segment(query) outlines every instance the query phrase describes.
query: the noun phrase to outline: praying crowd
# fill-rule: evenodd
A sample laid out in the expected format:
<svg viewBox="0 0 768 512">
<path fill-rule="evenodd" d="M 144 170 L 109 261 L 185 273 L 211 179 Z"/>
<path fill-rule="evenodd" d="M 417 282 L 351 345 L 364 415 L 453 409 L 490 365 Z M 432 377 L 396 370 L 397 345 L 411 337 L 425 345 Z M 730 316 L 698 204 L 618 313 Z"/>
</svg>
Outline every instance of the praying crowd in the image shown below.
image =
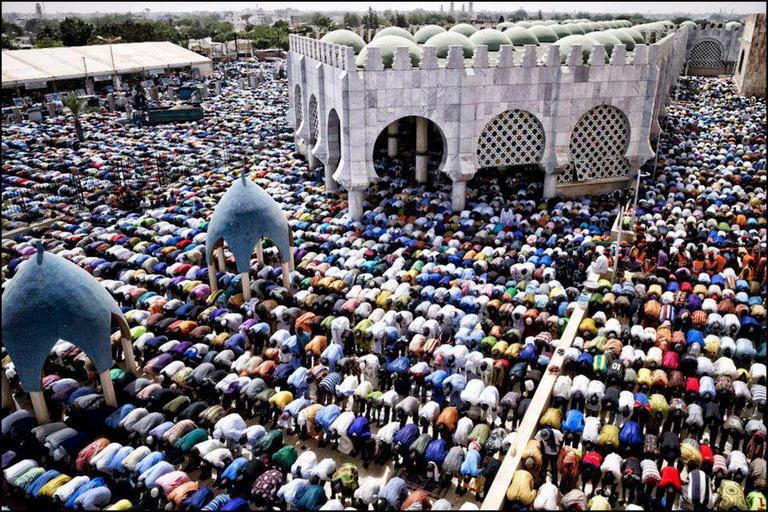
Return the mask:
<svg viewBox="0 0 768 512">
<path fill-rule="evenodd" d="M 233 64 L 219 64 L 215 78 L 223 80 L 222 92 L 203 99 L 204 121 L 142 128 L 116 123 L 119 114 L 99 112 L 82 116 L 86 141 L 78 143 L 69 119 L 61 116 L 46 122 L 3 125 L 3 231 L 41 217 L 59 220 L 2 240 L 2 281 L 12 280 L 20 263 L 35 254 L 37 244 L 88 271 L 115 298 L 128 322 L 139 375 L 125 370 L 118 332 L 113 335 L 113 382 L 120 407 L 107 406 L 89 356 L 67 341 L 57 343 L 45 364 L 42 383 L 52 422 L 41 426 L 25 409 L 3 412 L 1 456 L 4 492 L 18 510 L 343 510 L 478 509 L 490 489 L 543 376 L 555 372 L 555 388 L 506 490 L 506 510 L 765 509 L 766 463 L 766 335 L 765 100 L 738 96 L 728 80 L 681 77 L 679 99 L 668 107 L 657 162 L 645 165 L 637 203 L 621 220 L 635 235 L 615 252 L 611 226 L 634 189 L 591 198 L 543 200 L 541 183 L 527 173 L 479 171 L 467 188 L 467 209 L 453 213 L 448 180 L 417 184 L 407 151 L 399 159 L 377 158 L 378 181 L 369 189 L 361 221 L 350 220 L 344 193 L 325 190 L 322 169 L 310 169 L 294 149 L 293 134 L 285 119 L 288 96 L 278 63 L 251 62 L 264 79 L 257 89 L 242 89 L 227 76 Z M 295 265 L 285 286 L 276 245 L 264 240 L 264 265 L 251 259 L 249 299 L 243 295 L 233 253 L 227 251 L 213 290 L 208 283 L 205 234 L 215 205 L 234 180 L 245 174 L 279 203 L 292 229 Z M 577 307 L 588 308 L 560 368 L 549 364 Z M 3 352 L 2 369 L 18 402 L 25 401 L 13 363 Z M 120 186 L 136 193 L 132 204 L 116 201 Z"/>
</svg>

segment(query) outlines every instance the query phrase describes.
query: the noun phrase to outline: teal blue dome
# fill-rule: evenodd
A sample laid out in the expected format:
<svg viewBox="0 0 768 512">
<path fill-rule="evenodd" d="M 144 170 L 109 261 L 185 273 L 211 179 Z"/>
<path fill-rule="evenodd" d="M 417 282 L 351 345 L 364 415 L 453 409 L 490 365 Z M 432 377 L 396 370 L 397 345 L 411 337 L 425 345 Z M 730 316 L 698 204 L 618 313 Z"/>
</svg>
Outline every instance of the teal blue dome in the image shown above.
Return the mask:
<svg viewBox="0 0 768 512">
<path fill-rule="evenodd" d="M 500 31 L 503 31 L 514 26 L 515 26 L 513 22 L 506 21 L 502 22 L 501 22 L 496 25 L 496 29 Z"/>
<path fill-rule="evenodd" d="M 566 25 L 553 24 L 548 27 L 555 32 L 559 39 L 573 34 L 570 28 Z"/>
<path fill-rule="evenodd" d="M 627 51 L 633 51 L 636 44 L 632 35 L 627 32 L 627 29 L 623 28 L 617 29 L 611 29 L 605 32 L 612 35 L 619 39 L 621 43 L 625 45 Z"/>
<path fill-rule="evenodd" d="M 571 53 L 572 46 L 579 45 L 582 47 L 582 62 L 586 62 L 588 58 L 595 41 L 588 37 L 583 35 L 571 35 L 556 41 L 554 44 L 560 47 L 561 62 L 567 62 Z"/>
<path fill-rule="evenodd" d="M 586 35 L 586 37 L 590 38 L 599 44 L 603 45 L 608 56 L 611 56 L 614 46 L 618 44 L 622 44 L 620 38 L 619 40 L 616 36 L 605 31 L 600 32 L 592 32 Z"/>
</svg>

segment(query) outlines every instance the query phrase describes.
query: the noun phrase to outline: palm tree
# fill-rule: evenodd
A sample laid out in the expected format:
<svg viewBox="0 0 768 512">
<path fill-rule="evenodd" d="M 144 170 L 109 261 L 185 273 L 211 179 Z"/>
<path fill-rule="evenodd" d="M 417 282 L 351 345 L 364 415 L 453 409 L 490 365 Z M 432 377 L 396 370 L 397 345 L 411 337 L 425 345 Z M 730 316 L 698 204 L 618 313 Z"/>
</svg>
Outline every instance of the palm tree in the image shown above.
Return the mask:
<svg viewBox="0 0 768 512">
<path fill-rule="evenodd" d="M 64 107 L 68 108 L 73 116 L 75 131 L 79 141 L 83 142 L 85 138 L 79 116 L 86 110 L 86 101 L 74 94 L 69 94 L 63 102 Z"/>
</svg>

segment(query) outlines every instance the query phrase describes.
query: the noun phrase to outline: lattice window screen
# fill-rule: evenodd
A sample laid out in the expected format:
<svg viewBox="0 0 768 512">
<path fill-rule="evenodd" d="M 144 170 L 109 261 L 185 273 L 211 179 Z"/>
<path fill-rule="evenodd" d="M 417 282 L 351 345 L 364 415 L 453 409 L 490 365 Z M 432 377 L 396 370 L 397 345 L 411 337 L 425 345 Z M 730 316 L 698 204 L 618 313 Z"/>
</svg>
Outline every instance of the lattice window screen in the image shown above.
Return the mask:
<svg viewBox="0 0 768 512">
<path fill-rule="evenodd" d="M 492 119 L 484 128 L 479 140 L 477 149 L 478 163 L 479 168 L 533 164 L 537 164 L 542 160 L 545 142 L 544 130 L 538 119 L 532 114 L 526 111 L 514 109 L 503 112 Z"/>
<path fill-rule="evenodd" d="M 606 178 L 626 176 L 629 174 L 629 163 L 624 156 L 629 140 L 629 126 L 623 114 L 614 107 L 606 105 L 599 105 L 580 117 L 573 130 L 569 147 L 570 153 L 570 159 L 566 172 L 558 175 L 558 182 L 563 183 L 574 181 L 580 182 Z"/>
<path fill-rule="evenodd" d="M 705 40 L 696 44 L 691 51 L 689 58 L 689 67 L 712 68 L 722 67 L 723 51 L 721 46 L 717 41 L 711 40 Z"/>
<path fill-rule="evenodd" d="M 300 127 L 303 120 L 302 101 L 302 91 L 300 85 L 297 84 L 295 88 L 295 106 L 296 130 Z"/>
<path fill-rule="evenodd" d="M 314 145 L 317 140 L 319 118 L 318 120 L 318 107 L 316 97 L 312 95 L 309 101 L 309 120 L 310 140 L 310 144 Z"/>
</svg>

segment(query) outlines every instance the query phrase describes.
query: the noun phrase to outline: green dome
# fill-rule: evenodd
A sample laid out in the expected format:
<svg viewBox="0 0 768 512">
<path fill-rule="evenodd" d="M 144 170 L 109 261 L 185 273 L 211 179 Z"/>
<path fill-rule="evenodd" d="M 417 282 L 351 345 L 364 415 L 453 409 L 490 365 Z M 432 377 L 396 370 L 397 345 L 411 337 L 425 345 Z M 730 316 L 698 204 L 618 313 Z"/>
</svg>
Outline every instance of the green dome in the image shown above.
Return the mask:
<svg viewBox="0 0 768 512">
<path fill-rule="evenodd" d="M 452 26 L 449 31 L 458 33 L 467 37 L 469 37 L 477 31 L 475 27 L 466 23 L 462 23 Z"/>
<path fill-rule="evenodd" d="M 619 20 L 618 20 L 621 24 L 622 27 L 627 27 L 627 28 L 632 26 L 632 24 L 629 20 L 623 19 Z"/>
<path fill-rule="evenodd" d="M 499 23 L 496 25 L 496 29 L 500 31 L 503 31 L 514 26 L 515 26 L 514 23 L 508 21 L 504 21 L 504 22 Z"/>
<path fill-rule="evenodd" d="M 328 33 L 321 38 L 321 41 L 336 44 L 352 47 L 354 50 L 355 54 L 359 54 L 366 44 L 360 36 L 349 30 L 339 29 L 340 30 L 335 30 Z"/>
<path fill-rule="evenodd" d="M 408 39 L 392 35 L 377 37 L 365 46 L 356 59 L 356 63 L 358 67 L 364 67 L 367 59 L 368 48 L 375 47 L 379 47 L 385 69 L 392 66 L 394 56 L 398 47 L 404 47 L 408 48 L 412 66 L 417 67 L 421 60 L 422 52 L 416 43 Z"/>
<path fill-rule="evenodd" d="M 549 27 L 555 32 L 559 39 L 573 34 L 573 33 L 567 25 L 562 25 L 556 24 Z"/>
<path fill-rule="evenodd" d="M 613 35 L 621 41 L 621 43 L 625 45 L 628 52 L 634 50 L 635 44 L 634 38 L 627 32 L 625 28 L 621 28 L 619 29 L 611 29 L 605 32 L 612 35 Z"/>
<path fill-rule="evenodd" d="M 543 25 L 548 26 L 554 25 L 558 23 L 556 20 L 544 20 Z"/>
<path fill-rule="evenodd" d="M 742 26 L 740 22 L 734 21 L 732 21 L 725 24 L 726 31 L 727 30 L 737 30 Z"/>
<path fill-rule="evenodd" d="M 593 32 L 586 35 L 586 37 L 593 39 L 596 43 L 601 44 L 605 47 L 606 52 L 609 57 L 611 56 L 614 45 L 621 44 L 621 40 L 614 35 L 607 32 Z"/>
<path fill-rule="evenodd" d="M 544 26 L 544 21 L 542 20 L 534 20 L 530 21 L 531 26 Z"/>
<path fill-rule="evenodd" d="M 581 22 L 574 25 L 578 27 L 579 33 L 583 35 L 587 33 L 592 31 L 592 27 L 591 23 L 585 22 Z"/>
<path fill-rule="evenodd" d="M 528 21 L 522 20 L 524 21 L 519 21 L 515 23 L 515 26 L 517 26 L 525 28 L 530 28 L 532 25 L 532 23 Z"/>
<path fill-rule="evenodd" d="M 551 28 L 541 25 L 533 26 L 530 30 L 540 43 L 553 43 L 558 40 L 558 36 Z"/>
<path fill-rule="evenodd" d="M 537 45 L 540 43 L 536 37 L 530 30 L 520 26 L 515 26 L 504 31 L 503 34 L 509 38 L 513 45 L 518 46 L 522 46 L 530 44 Z"/>
<path fill-rule="evenodd" d="M 567 36 L 555 42 L 554 45 L 560 46 L 561 61 L 564 63 L 568 61 L 571 51 L 573 45 L 580 45 L 582 48 L 582 63 L 588 60 L 594 41 L 588 37 L 583 35 L 570 35 L 572 36 Z"/>
<path fill-rule="evenodd" d="M 626 33 L 627 33 L 632 37 L 636 44 L 645 44 L 645 39 L 642 33 L 633 27 L 629 27 L 624 29 Z"/>
<path fill-rule="evenodd" d="M 421 44 L 425 42 L 430 38 L 435 35 L 440 33 L 447 32 L 444 28 L 437 25 L 425 25 L 418 30 L 414 35 L 414 39 L 416 43 Z"/>
<path fill-rule="evenodd" d="M 471 36 L 470 39 L 475 45 L 485 45 L 488 47 L 488 51 L 499 51 L 501 45 L 508 45 L 512 44 L 510 38 L 498 30 L 487 28 L 478 31 Z"/>
<path fill-rule="evenodd" d="M 400 27 L 390 26 L 378 31 L 375 35 L 374 39 L 385 36 L 393 36 L 402 37 L 411 41 L 416 41 L 413 35 L 405 29 Z"/>
<path fill-rule="evenodd" d="M 568 30 L 573 34 L 578 35 L 583 35 L 587 32 L 584 28 L 581 23 L 571 23 L 567 25 Z"/>
<path fill-rule="evenodd" d="M 697 26 L 695 22 L 691 20 L 685 20 L 678 26 L 682 27 L 689 26 L 693 28 L 694 28 Z"/>
<path fill-rule="evenodd" d="M 443 33 L 438 34 L 430 38 L 424 45 L 426 47 L 433 47 L 437 48 L 437 58 L 445 58 L 448 56 L 449 46 L 462 46 L 464 51 L 464 57 L 467 58 L 472 57 L 474 53 L 475 45 L 469 38 L 457 32 L 448 31 Z"/>
</svg>

